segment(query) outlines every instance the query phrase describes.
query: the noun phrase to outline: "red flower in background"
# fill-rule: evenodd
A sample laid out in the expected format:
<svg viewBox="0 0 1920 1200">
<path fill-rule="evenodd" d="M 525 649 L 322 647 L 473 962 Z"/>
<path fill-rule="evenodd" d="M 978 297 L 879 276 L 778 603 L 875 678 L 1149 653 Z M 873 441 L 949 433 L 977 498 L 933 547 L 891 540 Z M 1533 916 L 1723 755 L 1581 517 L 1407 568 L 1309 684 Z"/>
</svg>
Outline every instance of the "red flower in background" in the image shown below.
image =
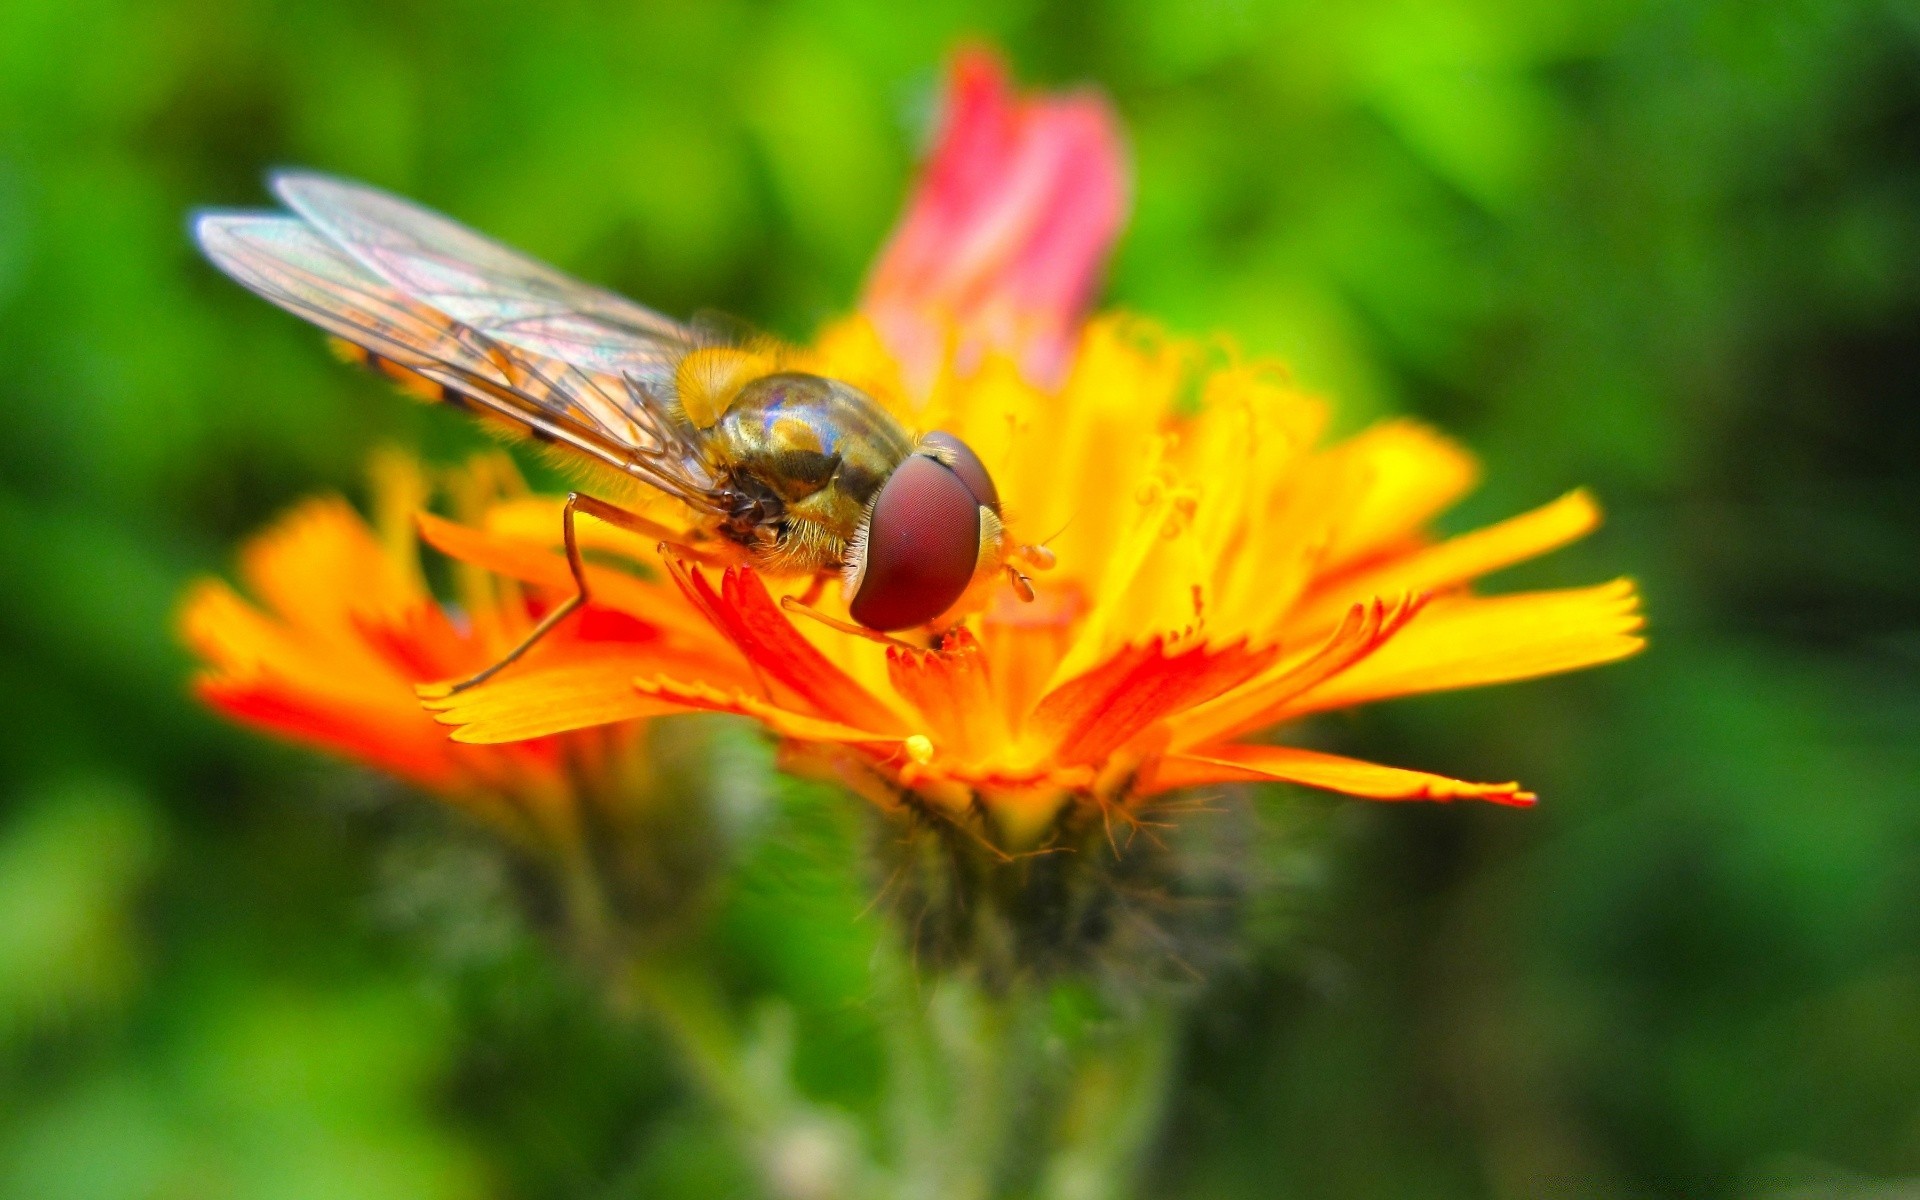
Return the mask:
<svg viewBox="0 0 1920 1200">
<path fill-rule="evenodd" d="M 952 65 L 941 128 L 920 182 L 870 274 L 860 306 L 919 391 L 947 361 L 966 373 L 990 350 L 1011 354 L 1029 378 L 1047 385 L 1061 383 L 1080 334 L 1080 324 L 1099 287 L 1109 252 L 1126 216 L 1128 190 L 1124 151 L 1113 114 L 1105 99 L 1092 91 L 1021 96 L 1014 91 L 999 60 L 985 49 L 964 50 Z"/>
</svg>

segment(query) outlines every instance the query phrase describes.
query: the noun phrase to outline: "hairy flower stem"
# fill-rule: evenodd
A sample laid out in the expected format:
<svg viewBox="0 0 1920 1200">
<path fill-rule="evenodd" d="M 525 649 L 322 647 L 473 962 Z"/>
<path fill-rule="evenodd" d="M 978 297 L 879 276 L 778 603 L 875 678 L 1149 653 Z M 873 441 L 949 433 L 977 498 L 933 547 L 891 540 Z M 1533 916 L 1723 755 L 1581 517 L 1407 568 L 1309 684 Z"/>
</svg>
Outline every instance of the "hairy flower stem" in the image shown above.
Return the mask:
<svg viewBox="0 0 1920 1200">
<path fill-rule="evenodd" d="M 792 1033 L 783 1010 L 772 1010 L 745 1033 L 738 1026 L 731 1006 L 698 963 L 661 956 L 636 956 L 623 976 L 622 1002 L 664 1036 L 679 1057 L 689 1081 L 726 1121 L 756 1166 L 769 1195 L 778 1200 L 850 1200 L 888 1195 L 875 1189 L 879 1174 L 866 1158 L 857 1131 L 849 1119 L 809 1101 L 794 1088 L 790 1076 Z"/>
<path fill-rule="evenodd" d="M 791 1079 L 792 1030 L 786 1009 L 770 1006 L 746 1022 L 697 959 L 666 952 L 632 953 L 610 982 L 615 1009 L 650 1026 L 668 1042 L 689 1084 L 732 1131 L 772 1200 L 1123 1200 L 1131 1194 L 1162 1115 L 1178 1031 L 1177 1006 L 1169 1001 L 1145 1001 L 1123 1017 L 1061 1016 L 1056 989 L 1038 983 L 1010 989 L 985 988 L 955 972 L 917 979 L 901 955 L 881 954 L 871 1002 L 887 1048 L 888 1101 L 871 1151 L 852 1117 L 806 1099 Z"/>
<path fill-rule="evenodd" d="M 1085 1055 L 1063 1101 L 1056 1147 L 1047 1161 L 1034 1194 L 1036 1200 L 1119 1200 L 1133 1194 L 1163 1116 L 1175 1061 L 1179 1023 L 1165 1005 L 1138 1014 L 1122 1037 L 1116 1038 L 1105 1055 Z"/>
<path fill-rule="evenodd" d="M 752 1137 L 762 1136 L 776 1124 L 773 1099 L 751 1086 L 743 1065 L 744 1054 L 725 1001 L 706 976 L 689 964 L 657 958 L 635 958 L 624 977 L 625 1000 L 637 1014 L 644 1016 L 669 1040 L 696 1088 L 745 1134 Z"/>
<path fill-rule="evenodd" d="M 986 987 L 958 972 L 921 980 L 897 958 L 880 966 L 876 1002 L 884 1007 L 892 1089 L 887 1117 L 895 1175 L 892 1195 L 907 1200 L 998 1200 L 1004 1196 L 1046 1200 L 1089 1200 L 1128 1197 L 1160 1121 L 1178 1031 L 1177 1008 L 1171 1001 L 1144 1001 L 1125 1016 L 1098 1018 L 1060 1012 L 1061 991 L 1035 981 L 1008 988 Z"/>
</svg>

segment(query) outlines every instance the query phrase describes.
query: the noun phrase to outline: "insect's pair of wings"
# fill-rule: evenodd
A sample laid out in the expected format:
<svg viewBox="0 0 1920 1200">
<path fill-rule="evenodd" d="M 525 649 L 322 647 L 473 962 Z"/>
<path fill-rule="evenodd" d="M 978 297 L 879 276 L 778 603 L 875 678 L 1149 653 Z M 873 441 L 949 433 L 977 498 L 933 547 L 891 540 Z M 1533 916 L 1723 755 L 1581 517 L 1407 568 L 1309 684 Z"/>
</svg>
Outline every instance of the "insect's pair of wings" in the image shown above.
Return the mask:
<svg viewBox="0 0 1920 1200">
<path fill-rule="evenodd" d="M 696 331 L 611 292 L 588 285 L 429 210 L 365 185 L 306 171 L 272 175 L 270 186 L 291 212 L 206 211 L 192 223 L 199 246 L 218 268 L 268 301 L 545 439 L 587 455 L 697 506 L 711 508 L 713 480 L 669 403 L 675 367 L 703 338 Z"/>
</svg>

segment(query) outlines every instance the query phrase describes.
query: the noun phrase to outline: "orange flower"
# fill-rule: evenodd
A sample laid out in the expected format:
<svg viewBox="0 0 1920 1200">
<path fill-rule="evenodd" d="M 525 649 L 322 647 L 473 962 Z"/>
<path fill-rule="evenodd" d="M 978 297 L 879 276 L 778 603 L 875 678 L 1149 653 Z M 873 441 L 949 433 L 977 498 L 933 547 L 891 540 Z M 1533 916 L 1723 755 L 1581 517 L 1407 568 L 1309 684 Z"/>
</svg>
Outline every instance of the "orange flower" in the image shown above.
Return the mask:
<svg viewBox="0 0 1920 1200">
<path fill-rule="evenodd" d="M 1248 739 L 1321 710 L 1401 695 L 1527 678 L 1614 660 L 1640 649 L 1638 603 L 1631 583 L 1487 598 L 1467 588 L 1479 576 L 1570 542 L 1596 526 L 1598 508 L 1580 491 L 1487 530 L 1435 541 L 1427 525 L 1472 485 L 1476 466 L 1465 452 L 1427 428 L 1400 420 L 1321 449 L 1325 409 L 1272 369 L 1114 317 L 1087 327 L 1065 386 L 1050 392 L 998 357 L 973 374 L 943 374 L 924 409 L 905 405 L 897 367 L 868 324 L 857 319 L 829 331 L 815 351 L 815 370 L 864 381 L 918 426 L 955 431 L 988 462 L 1010 515 L 1029 533 L 1051 533 L 1058 569 L 1036 579 L 1037 599 L 1025 605 L 1004 591 L 988 609 L 926 646 L 878 643 L 790 613 L 770 583 L 743 567 L 716 573 L 607 529 L 599 537 L 661 573 L 651 580 L 598 571 L 593 584 L 605 604 L 673 631 L 657 643 L 631 648 L 616 672 L 586 647 L 544 646 L 490 682 L 432 704 L 460 742 L 482 744 L 545 735 L 668 706 L 750 715 L 781 738 L 789 767 L 839 781 L 885 806 L 922 805 L 956 817 L 984 811 L 999 845 L 1028 845 L 1070 806 L 1120 810 L 1173 788 L 1241 780 L 1281 780 L 1381 799 L 1533 800 L 1516 783 L 1473 783 Z M 456 558 L 562 594 L 566 570 L 553 545 L 558 505 L 551 501 L 498 506 L 480 529 L 425 519 L 427 540 Z"/>
<path fill-rule="evenodd" d="M 458 606 L 436 602 L 423 580 L 412 519 L 428 492 L 413 462 L 388 454 L 375 460 L 375 490 L 381 519 L 376 530 L 338 496 L 308 499 L 248 543 L 241 553 L 240 575 L 253 601 L 219 580 L 200 580 L 184 598 L 179 624 L 185 638 L 206 665 L 194 683 L 197 695 L 222 713 L 271 733 L 382 769 L 428 791 L 529 832 L 567 832 L 583 778 L 618 787 L 644 764 L 632 727 L 491 746 L 461 745 L 420 708 L 413 689 L 421 682 L 475 670 L 494 660 L 523 635 L 541 611 L 518 586 L 477 571 L 461 571 Z M 657 637 L 653 623 L 622 614 L 591 610 L 556 635 L 558 649 L 617 662 L 621 649 Z M 505 458 L 490 456 L 454 476 L 459 505 L 475 513 L 525 489 Z"/>
</svg>

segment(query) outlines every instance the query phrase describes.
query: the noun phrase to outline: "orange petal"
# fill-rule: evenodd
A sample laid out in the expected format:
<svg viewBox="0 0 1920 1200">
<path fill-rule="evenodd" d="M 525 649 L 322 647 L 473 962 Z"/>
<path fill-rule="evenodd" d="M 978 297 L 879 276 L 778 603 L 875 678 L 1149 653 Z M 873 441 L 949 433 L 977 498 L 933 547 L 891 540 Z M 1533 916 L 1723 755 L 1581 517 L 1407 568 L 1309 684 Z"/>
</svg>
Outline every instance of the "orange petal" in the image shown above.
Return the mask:
<svg viewBox="0 0 1920 1200">
<path fill-rule="evenodd" d="M 195 683 L 195 691 L 205 702 L 237 719 L 301 743 L 391 770 L 429 788 L 449 787 L 458 771 L 442 736 L 410 700 L 407 681 L 377 656 L 355 647 L 316 642 L 269 619 L 220 582 L 204 581 L 189 591 L 179 618 L 182 635 L 209 666 Z"/>
<path fill-rule="evenodd" d="M 426 599 L 403 569 L 399 568 L 358 513 L 339 497 L 321 497 L 301 503 L 247 543 L 241 554 L 240 572 L 250 591 L 286 623 L 305 632 L 310 640 L 355 641 L 355 617 L 393 614 Z"/>
<path fill-rule="evenodd" d="M 1243 642 L 1216 648 L 1200 645 L 1169 655 L 1160 639 L 1143 646 L 1128 647 L 1095 669 L 1057 687 L 1040 701 L 1026 732 L 1054 743 L 1052 762 L 1063 765 L 1098 762 L 1158 720 L 1231 689 L 1264 669 L 1278 653 L 1275 649 L 1251 650 Z"/>
<path fill-rule="evenodd" d="M 1487 598 L 1460 595 L 1436 599 L 1385 646 L 1361 662 L 1294 700 L 1276 719 L 1394 696 L 1527 679 L 1613 661 L 1632 655 L 1645 645 L 1639 633 L 1644 623 L 1633 583 L 1623 579 L 1595 587 L 1518 594 Z"/>
<path fill-rule="evenodd" d="M 1226 745 L 1209 747 L 1204 753 L 1169 755 L 1158 762 L 1142 794 L 1214 783 L 1268 781 L 1290 782 L 1378 800 L 1431 800 L 1482 799 L 1509 805 L 1531 805 L 1537 798 L 1514 783 L 1472 783 L 1434 774 L 1386 766 L 1298 748 L 1270 746 Z"/>
<path fill-rule="evenodd" d="M 1382 562 L 1353 574 L 1320 580 L 1288 624 L 1310 629 L 1331 621 L 1355 599 L 1406 592 L 1441 592 L 1498 569 L 1547 553 L 1582 537 L 1598 526 L 1602 514 L 1588 492 L 1577 490 L 1545 506 L 1506 521 Z"/>
<path fill-rule="evenodd" d="M 182 636 L 211 669 L 209 675 L 250 686 L 267 677 L 283 692 L 328 697 L 332 703 L 361 706 L 390 717 L 402 717 L 413 705 L 397 702 L 408 696 L 410 681 L 396 672 L 389 661 L 360 643 L 341 636 L 330 640 L 309 637 L 309 631 L 290 629 L 255 609 L 223 583 L 203 580 L 189 591 L 178 619 Z"/>
<path fill-rule="evenodd" d="M 390 772 L 428 790 L 450 790 L 460 782 L 462 772 L 442 731 L 421 713 L 418 720 L 394 719 L 392 714 L 324 695 L 293 689 L 269 677 L 248 681 L 210 675 L 196 681 L 194 691 L 203 702 L 234 719 L 285 739 Z"/>
<path fill-rule="evenodd" d="M 1023 604 L 1009 592 L 998 593 L 981 621 L 981 643 L 988 672 L 998 697 L 1001 724 L 1016 729 L 1043 696 L 1060 660 L 1069 649 L 1086 602 L 1075 581 L 1048 579 L 1037 582 L 1035 601 Z"/>
<path fill-rule="evenodd" d="M 568 595 L 575 589 L 564 555 L 556 547 L 489 533 L 422 512 L 416 517 L 422 539 L 446 555 L 488 571 Z M 618 609 L 680 635 L 710 640 L 706 626 L 689 613 L 672 590 L 620 571 L 588 564 L 587 575 L 596 605 Z M 560 535 L 557 520 L 554 536 Z"/>
</svg>

